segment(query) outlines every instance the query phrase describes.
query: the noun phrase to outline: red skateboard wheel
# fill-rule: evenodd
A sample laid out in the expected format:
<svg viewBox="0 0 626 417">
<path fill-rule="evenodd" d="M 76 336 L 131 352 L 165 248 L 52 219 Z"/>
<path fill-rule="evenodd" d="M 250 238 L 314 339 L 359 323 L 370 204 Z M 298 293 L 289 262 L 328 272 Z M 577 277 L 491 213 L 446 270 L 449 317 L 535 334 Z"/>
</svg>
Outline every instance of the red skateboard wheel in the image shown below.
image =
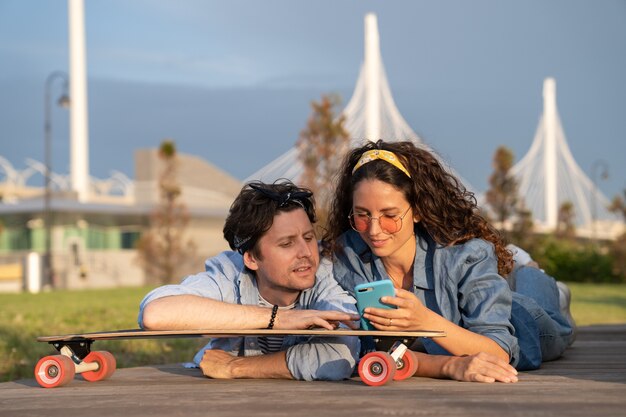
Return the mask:
<svg viewBox="0 0 626 417">
<path fill-rule="evenodd" d="M 416 356 L 414 352 L 407 350 L 401 359 L 401 366 L 397 368 L 396 373 L 393 379 L 396 380 L 403 380 L 412 377 L 416 373 L 418 366 L 418 361 Z"/>
<path fill-rule="evenodd" d="M 81 374 L 85 380 L 92 382 L 99 381 L 107 378 L 115 372 L 116 368 L 116 361 L 113 355 L 106 351 L 92 351 L 82 360 L 86 363 L 97 362 L 99 366 L 98 370 L 84 372 Z"/>
<path fill-rule="evenodd" d="M 391 381 L 396 373 L 396 365 L 390 354 L 385 352 L 370 352 L 363 357 L 359 363 L 358 370 L 359 375 L 364 383 L 371 386 L 379 386 Z"/>
<path fill-rule="evenodd" d="M 52 356 L 47 356 L 39 360 L 35 368 L 35 378 L 41 387 L 48 388 L 60 387 L 72 381 L 75 375 L 75 364 L 69 357 L 62 355 L 54 355 Z"/>
</svg>

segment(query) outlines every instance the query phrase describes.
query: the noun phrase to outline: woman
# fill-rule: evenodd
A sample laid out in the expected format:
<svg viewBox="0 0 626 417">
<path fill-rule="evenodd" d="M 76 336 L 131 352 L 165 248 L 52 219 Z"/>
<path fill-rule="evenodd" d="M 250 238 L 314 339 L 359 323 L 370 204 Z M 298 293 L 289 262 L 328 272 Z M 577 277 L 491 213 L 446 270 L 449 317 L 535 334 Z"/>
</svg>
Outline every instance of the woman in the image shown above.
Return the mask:
<svg viewBox="0 0 626 417">
<path fill-rule="evenodd" d="M 516 268 L 514 293 L 505 277 L 512 271 L 512 257 L 497 231 L 478 214 L 475 198 L 456 178 L 447 172 L 433 155 L 409 142 L 389 142 L 377 141 L 351 151 L 344 160 L 329 217 L 328 230 L 324 238 L 328 254 L 333 258 L 335 277 L 346 290 L 352 292 L 356 284 L 391 278 L 396 289 L 396 297 L 383 297 L 382 302 L 398 307 L 395 309 L 368 309 L 364 315 L 378 330 L 436 329 L 445 331 L 448 337 L 424 340 L 422 345 L 410 347 L 425 352 L 418 355 L 419 365 L 417 375 L 486 382 L 517 382 L 517 369 L 537 369 L 542 361 L 557 359 L 568 345 L 571 328 L 559 311 L 558 292 L 555 281 L 536 268 L 526 267 Z"/>
</svg>

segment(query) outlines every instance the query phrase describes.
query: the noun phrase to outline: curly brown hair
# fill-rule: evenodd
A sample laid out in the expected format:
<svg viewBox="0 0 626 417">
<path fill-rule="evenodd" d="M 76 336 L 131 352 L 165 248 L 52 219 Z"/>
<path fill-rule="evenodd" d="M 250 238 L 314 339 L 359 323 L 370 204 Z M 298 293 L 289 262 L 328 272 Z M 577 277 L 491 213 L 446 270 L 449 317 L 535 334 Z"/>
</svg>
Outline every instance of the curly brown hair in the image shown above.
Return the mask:
<svg viewBox="0 0 626 417">
<path fill-rule="evenodd" d="M 385 142 L 380 140 L 375 143 L 371 142 L 353 150 L 347 154 L 337 175 L 337 185 L 331 206 L 325 234 L 323 238 L 327 254 L 331 254 L 340 249 L 337 242 L 339 236 L 351 228 L 348 217 L 353 207 L 353 192 L 359 182 L 366 179 L 375 179 L 392 185 L 403 193 L 405 197 L 421 220 L 416 226 L 422 228 L 440 245 L 447 246 L 463 243 L 475 238 L 481 238 L 493 243 L 498 261 L 498 273 L 506 277 L 513 267 L 512 254 L 506 249 L 504 240 L 498 231 L 479 214 L 476 199 L 473 193 L 467 190 L 459 180 L 445 169 L 434 155 L 427 150 L 418 148 L 413 142 Z M 387 150 L 394 153 L 410 173 L 411 178 L 393 165 L 382 160 L 375 160 L 362 166 L 352 174 L 353 169 L 363 153 L 375 149 Z"/>
</svg>

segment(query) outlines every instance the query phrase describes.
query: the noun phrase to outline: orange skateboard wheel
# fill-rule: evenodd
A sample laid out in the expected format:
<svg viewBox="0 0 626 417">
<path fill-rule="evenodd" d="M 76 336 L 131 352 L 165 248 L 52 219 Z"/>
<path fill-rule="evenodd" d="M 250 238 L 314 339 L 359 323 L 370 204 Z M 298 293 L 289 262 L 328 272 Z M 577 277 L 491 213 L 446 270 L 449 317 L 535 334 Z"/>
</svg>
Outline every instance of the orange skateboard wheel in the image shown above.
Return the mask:
<svg viewBox="0 0 626 417">
<path fill-rule="evenodd" d="M 407 350 L 403 356 L 400 360 L 400 365 L 397 369 L 393 380 L 403 380 L 412 377 L 416 372 L 418 368 L 418 361 L 416 356 L 414 352 Z"/>
<path fill-rule="evenodd" d="M 53 388 L 62 386 L 72 381 L 75 375 L 75 364 L 69 357 L 62 355 L 55 355 L 51 356 L 47 356 L 39 360 L 35 368 L 35 377 L 40 386 L 47 388 Z"/>
<path fill-rule="evenodd" d="M 364 383 L 371 386 L 378 386 L 383 385 L 393 379 L 396 373 L 396 365 L 390 354 L 386 352 L 370 352 L 363 357 L 359 363 L 358 370 L 359 375 Z"/>
<path fill-rule="evenodd" d="M 109 377 L 116 371 L 116 361 L 113 355 L 106 351 L 92 351 L 82 360 L 86 363 L 98 362 L 99 367 L 97 370 L 84 372 L 81 374 L 86 381 L 93 382 L 99 381 Z"/>
</svg>

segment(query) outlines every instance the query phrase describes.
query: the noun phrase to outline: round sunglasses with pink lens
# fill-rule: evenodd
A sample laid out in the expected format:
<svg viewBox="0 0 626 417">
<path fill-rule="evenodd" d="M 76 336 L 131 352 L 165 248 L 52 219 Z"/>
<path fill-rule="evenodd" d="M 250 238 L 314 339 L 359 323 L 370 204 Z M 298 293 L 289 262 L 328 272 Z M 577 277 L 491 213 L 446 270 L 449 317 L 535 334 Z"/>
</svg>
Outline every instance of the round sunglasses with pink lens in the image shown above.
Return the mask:
<svg viewBox="0 0 626 417">
<path fill-rule="evenodd" d="M 366 231 L 370 228 L 372 220 L 377 220 L 381 229 L 384 233 L 393 234 L 401 230 L 402 226 L 402 221 L 410 209 L 410 205 L 405 212 L 401 216 L 395 215 L 393 216 L 384 214 L 378 217 L 373 217 L 366 213 L 357 213 L 351 212 L 349 216 L 350 226 L 356 231 L 361 233 Z"/>
</svg>

